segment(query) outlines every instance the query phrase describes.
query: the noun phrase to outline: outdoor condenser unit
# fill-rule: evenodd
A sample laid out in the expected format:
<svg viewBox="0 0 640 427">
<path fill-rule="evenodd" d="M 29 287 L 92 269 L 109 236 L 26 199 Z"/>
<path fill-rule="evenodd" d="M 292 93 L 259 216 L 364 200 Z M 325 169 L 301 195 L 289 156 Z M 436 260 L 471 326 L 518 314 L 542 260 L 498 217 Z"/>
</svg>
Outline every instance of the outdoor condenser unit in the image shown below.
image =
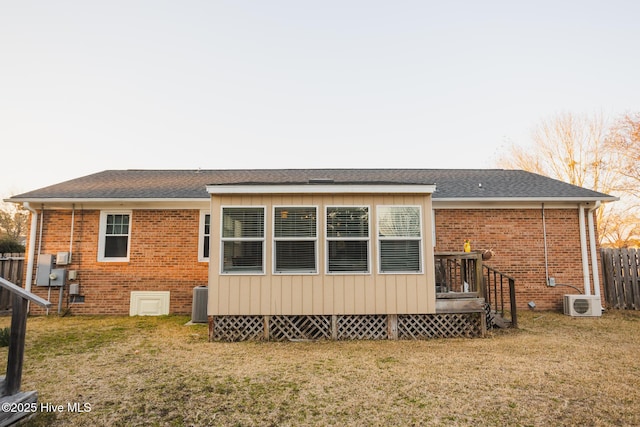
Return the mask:
<svg viewBox="0 0 640 427">
<path fill-rule="evenodd" d="M 196 286 L 193 291 L 192 314 L 191 322 L 196 323 L 207 323 L 208 321 L 207 311 L 208 299 L 208 287 L 204 286 Z"/>
<path fill-rule="evenodd" d="M 602 315 L 600 296 L 590 295 L 564 295 L 564 314 L 574 317 L 594 317 Z"/>
</svg>

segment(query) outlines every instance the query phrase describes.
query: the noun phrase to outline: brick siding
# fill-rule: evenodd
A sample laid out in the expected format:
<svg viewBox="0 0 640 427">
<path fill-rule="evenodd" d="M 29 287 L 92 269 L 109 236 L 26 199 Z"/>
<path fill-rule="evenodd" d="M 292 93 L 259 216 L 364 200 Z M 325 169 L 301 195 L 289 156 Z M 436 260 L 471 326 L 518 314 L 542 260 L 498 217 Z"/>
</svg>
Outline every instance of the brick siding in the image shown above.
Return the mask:
<svg viewBox="0 0 640 427">
<path fill-rule="evenodd" d="M 64 267 L 78 272 L 77 281 L 85 303 L 69 303 L 68 286 L 63 297 L 62 309 L 70 308 L 74 314 L 129 314 L 130 291 L 171 291 L 170 309 L 173 314 L 191 314 L 193 287 L 207 284 L 208 263 L 198 261 L 198 247 L 200 212 L 196 210 L 134 210 L 132 214 L 130 260 L 125 263 L 97 262 L 100 210 L 75 210 L 71 265 Z M 436 251 L 462 251 L 464 239 L 471 239 L 472 250 L 493 248 L 495 255 L 487 264 L 516 278 L 518 307 L 524 308 L 533 300 L 539 309 L 561 309 L 562 295 L 578 293 L 575 289 L 564 286 L 550 288 L 545 285 L 545 273 L 542 213 L 541 209 L 437 209 L 435 213 L 436 233 Z M 583 288 L 581 256 L 579 242 L 578 209 L 549 209 L 545 210 L 549 273 L 558 283 Z M 39 253 L 52 254 L 69 251 L 71 235 L 71 211 L 45 210 L 43 218 L 43 239 Z M 33 285 L 32 290 L 41 297 L 48 298 L 48 288 Z M 58 305 L 58 288 L 52 288 L 50 298 L 55 311 Z M 32 305 L 32 311 L 37 314 L 40 309 Z M 36 255 L 40 243 L 36 241 Z"/>
<path fill-rule="evenodd" d="M 175 314 L 191 314 L 193 290 L 195 286 L 207 285 L 208 263 L 198 261 L 198 240 L 200 212 L 196 210 L 134 210 L 132 215 L 129 263 L 97 262 L 100 210 L 75 210 L 74 221 L 72 263 L 64 268 L 78 271 L 76 283 L 80 283 L 80 292 L 85 298 L 84 303 L 69 303 L 67 291 L 63 298 L 63 308 L 70 307 L 74 314 L 129 314 L 130 291 L 170 291 L 170 311 Z M 43 221 L 43 240 L 40 252 L 54 254 L 69 251 L 69 243 L 71 236 L 71 211 L 45 211 Z M 32 291 L 47 299 L 48 288 L 32 285 Z M 51 291 L 51 300 L 56 311 L 58 304 L 58 287 Z"/>
<path fill-rule="evenodd" d="M 564 294 L 577 294 L 577 290 L 565 285 L 569 285 L 584 290 L 580 244 L 579 211 L 575 209 L 545 209 L 545 219 L 547 239 L 547 261 L 550 277 L 554 277 L 559 285 L 554 288 L 546 286 L 542 209 L 452 209 L 435 211 L 436 235 L 436 251 L 462 251 L 464 239 L 471 239 L 472 250 L 494 249 L 495 255 L 486 264 L 516 279 L 517 307 L 526 308 L 529 301 L 534 301 L 538 310 L 562 309 L 562 299 Z M 590 275 L 591 287 L 594 281 Z"/>
</svg>

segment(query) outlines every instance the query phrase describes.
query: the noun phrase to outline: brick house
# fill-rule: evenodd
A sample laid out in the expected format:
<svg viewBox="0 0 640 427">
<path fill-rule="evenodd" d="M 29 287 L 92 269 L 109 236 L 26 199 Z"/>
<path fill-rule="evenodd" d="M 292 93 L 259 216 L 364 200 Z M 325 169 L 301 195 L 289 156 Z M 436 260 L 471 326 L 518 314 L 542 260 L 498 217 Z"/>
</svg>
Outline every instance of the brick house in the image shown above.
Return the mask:
<svg viewBox="0 0 640 427">
<path fill-rule="evenodd" d="M 145 310 L 181 314 L 191 313 L 195 286 L 208 286 L 208 316 L 245 316 L 365 314 L 388 313 L 435 313 L 436 292 L 434 255 L 441 252 L 461 252 L 466 238 L 474 249 L 492 249 L 495 255 L 486 263 L 516 279 L 517 306 L 524 307 L 532 300 L 539 309 L 561 309 L 563 294 L 577 292 L 599 296 L 598 248 L 593 212 L 600 204 L 617 198 L 528 172 L 513 170 L 361 169 L 292 169 L 284 170 L 108 170 L 11 197 L 7 201 L 21 204 L 32 212 L 25 287 L 76 314 L 146 314 Z M 62 287 L 49 287 L 46 268 L 63 268 Z M 548 287 L 550 277 L 558 286 Z"/>
</svg>

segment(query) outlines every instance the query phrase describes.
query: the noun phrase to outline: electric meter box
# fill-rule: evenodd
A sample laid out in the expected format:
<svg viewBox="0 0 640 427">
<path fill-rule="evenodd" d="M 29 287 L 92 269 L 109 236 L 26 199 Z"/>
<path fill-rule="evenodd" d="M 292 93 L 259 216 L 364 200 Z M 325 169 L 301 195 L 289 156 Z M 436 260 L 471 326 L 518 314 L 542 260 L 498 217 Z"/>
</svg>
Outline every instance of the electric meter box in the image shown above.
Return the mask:
<svg viewBox="0 0 640 427">
<path fill-rule="evenodd" d="M 47 287 L 50 286 L 50 276 L 53 263 L 54 256 L 50 254 L 40 254 L 38 258 L 36 281 L 36 286 L 43 286 Z"/>
</svg>

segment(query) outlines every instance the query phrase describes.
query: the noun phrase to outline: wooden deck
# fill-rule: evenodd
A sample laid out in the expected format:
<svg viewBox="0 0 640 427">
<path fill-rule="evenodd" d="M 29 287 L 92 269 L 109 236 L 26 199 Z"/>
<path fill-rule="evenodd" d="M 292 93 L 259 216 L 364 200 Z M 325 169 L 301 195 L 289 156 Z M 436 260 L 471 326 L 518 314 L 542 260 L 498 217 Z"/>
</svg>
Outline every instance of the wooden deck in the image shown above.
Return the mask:
<svg viewBox="0 0 640 427">
<path fill-rule="evenodd" d="M 485 299 L 478 296 L 478 292 L 449 292 L 445 293 L 436 293 L 436 313 L 477 313 L 485 310 Z"/>
<path fill-rule="evenodd" d="M 30 416 L 38 411 L 37 400 L 37 391 L 29 391 L 27 392 L 19 392 L 12 395 L 0 397 L 0 404 L 3 408 L 0 412 L 0 426 L 4 427 L 9 426 Z M 34 410 L 24 410 L 28 408 Z M 8 408 L 4 408 L 9 404 Z M 1 382 L 4 383 L 4 378 Z"/>
</svg>

